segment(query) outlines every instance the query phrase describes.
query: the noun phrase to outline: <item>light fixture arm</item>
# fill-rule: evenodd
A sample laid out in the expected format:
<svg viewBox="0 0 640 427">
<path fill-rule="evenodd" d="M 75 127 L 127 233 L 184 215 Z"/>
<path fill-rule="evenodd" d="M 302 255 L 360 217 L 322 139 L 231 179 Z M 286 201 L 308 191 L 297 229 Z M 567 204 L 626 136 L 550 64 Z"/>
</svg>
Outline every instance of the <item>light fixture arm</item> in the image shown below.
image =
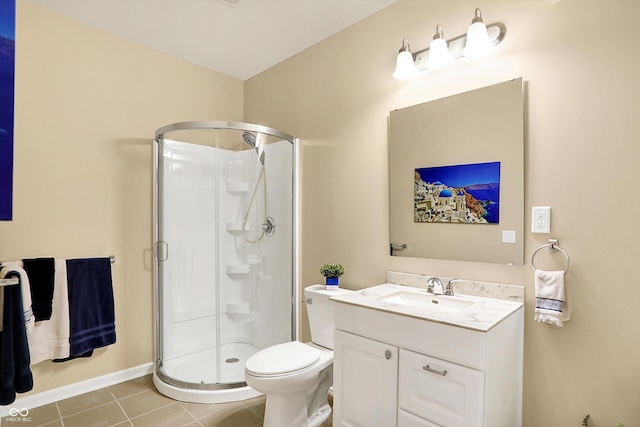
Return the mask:
<svg viewBox="0 0 640 427">
<path fill-rule="evenodd" d="M 444 38 L 443 34 L 443 30 L 442 26 L 438 24 L 436 27 L 436 32 L 433 37 L 434 40 L 440 38 Z"/>
<path fill-rule="evenodd" d="M 401 47 L 398 52 L 399 53 L 406 51 L 407 51 L 411 53 L 410 47 L 408 39 L 404 38 L 402 41 L 402 43 Z M 415 59 L 415 55 L 411 54 L 413 55 Z"/>
<path fill-rule="evenodd" d="M 478 22 L 483 22 L 481 10 L 478 8 L 476 8 L 475 11 L 475 15 L 473 19 L 472 20 L 472 24 Z"/>
</svg>

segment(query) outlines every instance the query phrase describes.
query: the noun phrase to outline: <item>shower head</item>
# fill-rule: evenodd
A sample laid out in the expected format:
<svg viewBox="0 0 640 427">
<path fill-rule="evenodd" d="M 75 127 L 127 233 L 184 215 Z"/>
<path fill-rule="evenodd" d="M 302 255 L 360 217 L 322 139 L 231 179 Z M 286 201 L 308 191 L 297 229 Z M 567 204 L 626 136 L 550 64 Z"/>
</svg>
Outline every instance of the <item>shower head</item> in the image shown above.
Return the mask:
<svg viewBox="0 0 640 427">
<path fill-rule="evenodd" d="M 242 136 L 244 141 L 250 146 L 255 148 L 256 152 L 261 163 L 264 166 L 265 155 L 263 150 L 263 146 L 259 138 L 259 134 L 257 136 L 249 132 L 243 132 Z"/>
<path fill-rule="evenodd" d="M 245 142 L 249 145 L 253 147 L 257 147 L 256 146 L 257 139 L 256 136 L 248 132 L 244 132 L 242 135 L 243 138 Z"/>
</svg>

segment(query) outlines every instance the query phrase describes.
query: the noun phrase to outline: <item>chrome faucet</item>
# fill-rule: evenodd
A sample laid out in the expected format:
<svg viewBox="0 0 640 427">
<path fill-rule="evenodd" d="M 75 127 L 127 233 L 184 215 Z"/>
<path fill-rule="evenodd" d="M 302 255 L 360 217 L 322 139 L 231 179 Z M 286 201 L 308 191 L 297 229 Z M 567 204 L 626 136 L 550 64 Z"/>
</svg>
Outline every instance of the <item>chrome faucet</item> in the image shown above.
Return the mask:
<svg viewBox="0 0 640 427">
<path fill-rule="evenodd" d="M 435 277 L 430 277 L 427 281 L 427 292 L 432 293 L 436 295 L 443 295 L 452 296 L 454 295 L 453 282 L 461 280 L 462 279 L 453 279 L 449 280 L 445 286 L 439 278 L 434 276 Z"/>
<path fill-rule="evenodd" d="M 445 291 L 444 286 L 441 280 L 437 277 L 430 277 L 427 281 L 427 292 L 439 295 L 445 294 Z"/>
</svg>

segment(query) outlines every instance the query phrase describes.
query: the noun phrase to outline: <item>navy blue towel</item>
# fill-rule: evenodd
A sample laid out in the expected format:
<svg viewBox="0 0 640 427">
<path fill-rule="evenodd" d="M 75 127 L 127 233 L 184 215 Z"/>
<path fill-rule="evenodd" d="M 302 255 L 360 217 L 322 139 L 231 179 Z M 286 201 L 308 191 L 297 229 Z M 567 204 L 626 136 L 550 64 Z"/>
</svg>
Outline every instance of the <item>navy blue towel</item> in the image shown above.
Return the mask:
<svg viewBox="0 0 640 427">
<path fill-rule="evenodd" d="M 30 368 L 30 356 L 26 331 L 21 289 L 21 285 L 11 285 L 0 289 L 0 291 L 4 291 L 3 319 L 3 330 L 0 334 L 0 405 L 7 405 L 14 402 L 16 397 L 16 392 L 21 393 L 29 391 L 33 388 L 33 377 Z M 20 277 L 18 273 L 10 272 L 6 277 Z"/>
<path fill-rule="evenodd" d="M 116 342 L 113 290 L 112 284 L 111 265 L 109 258 L 92 258 L 88 259 L 72 259 L 66 261 L 67 269 L 70 327 L 70 358 L 78 357 L 97 348 L 107 346 Z"/>
<path fill-rule="evenodd" d="M 54 258 L 37 258 L 33 259 L 23 259 L 23 268 L 27 273 L 31 287 L 32 307 L 36 322 L 50 319 L 52 314 L 52 302 L 54 290 L 55 266 L 55 262 Z"/>
</svg>

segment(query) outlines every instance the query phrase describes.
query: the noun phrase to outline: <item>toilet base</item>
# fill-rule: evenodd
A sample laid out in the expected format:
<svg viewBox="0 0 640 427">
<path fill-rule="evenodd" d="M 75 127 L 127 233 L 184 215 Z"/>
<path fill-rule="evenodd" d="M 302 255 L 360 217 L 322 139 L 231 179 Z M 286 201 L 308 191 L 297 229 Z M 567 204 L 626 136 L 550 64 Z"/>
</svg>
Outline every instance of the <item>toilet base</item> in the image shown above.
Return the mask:
<svg viewBox="0 0 640 427">
<path fill-rule="evenodd" d="M 306 397 L 294 394 L 292 395 L 268 395 L 266 405 L 264 422 L 263 427 L 318 427 L 329 418 L 332 410 L 328 403 L 325 404 L 311 414 L 307 414 Z"/>
<path fill-rule="evenodd" d="M 318 427 L 329 418 L 332 410 L 328 402 L 328 393 L 333 381 L 332 365 L 320 372 L 314 386 L 309 388 L 306 393 L 299 390 L 288 394 L 267 394 L 264 423 L 262 427 Z"/>
<path fill-rule="evenodd" d="M 319 427 L 322 423 L 328 419 L 331 414 L 332 410 L 328 403 L 319 408 L 315 413 L 310 415 L 307 420 L 308 424 L 308 427 Z"/>
</svg>

